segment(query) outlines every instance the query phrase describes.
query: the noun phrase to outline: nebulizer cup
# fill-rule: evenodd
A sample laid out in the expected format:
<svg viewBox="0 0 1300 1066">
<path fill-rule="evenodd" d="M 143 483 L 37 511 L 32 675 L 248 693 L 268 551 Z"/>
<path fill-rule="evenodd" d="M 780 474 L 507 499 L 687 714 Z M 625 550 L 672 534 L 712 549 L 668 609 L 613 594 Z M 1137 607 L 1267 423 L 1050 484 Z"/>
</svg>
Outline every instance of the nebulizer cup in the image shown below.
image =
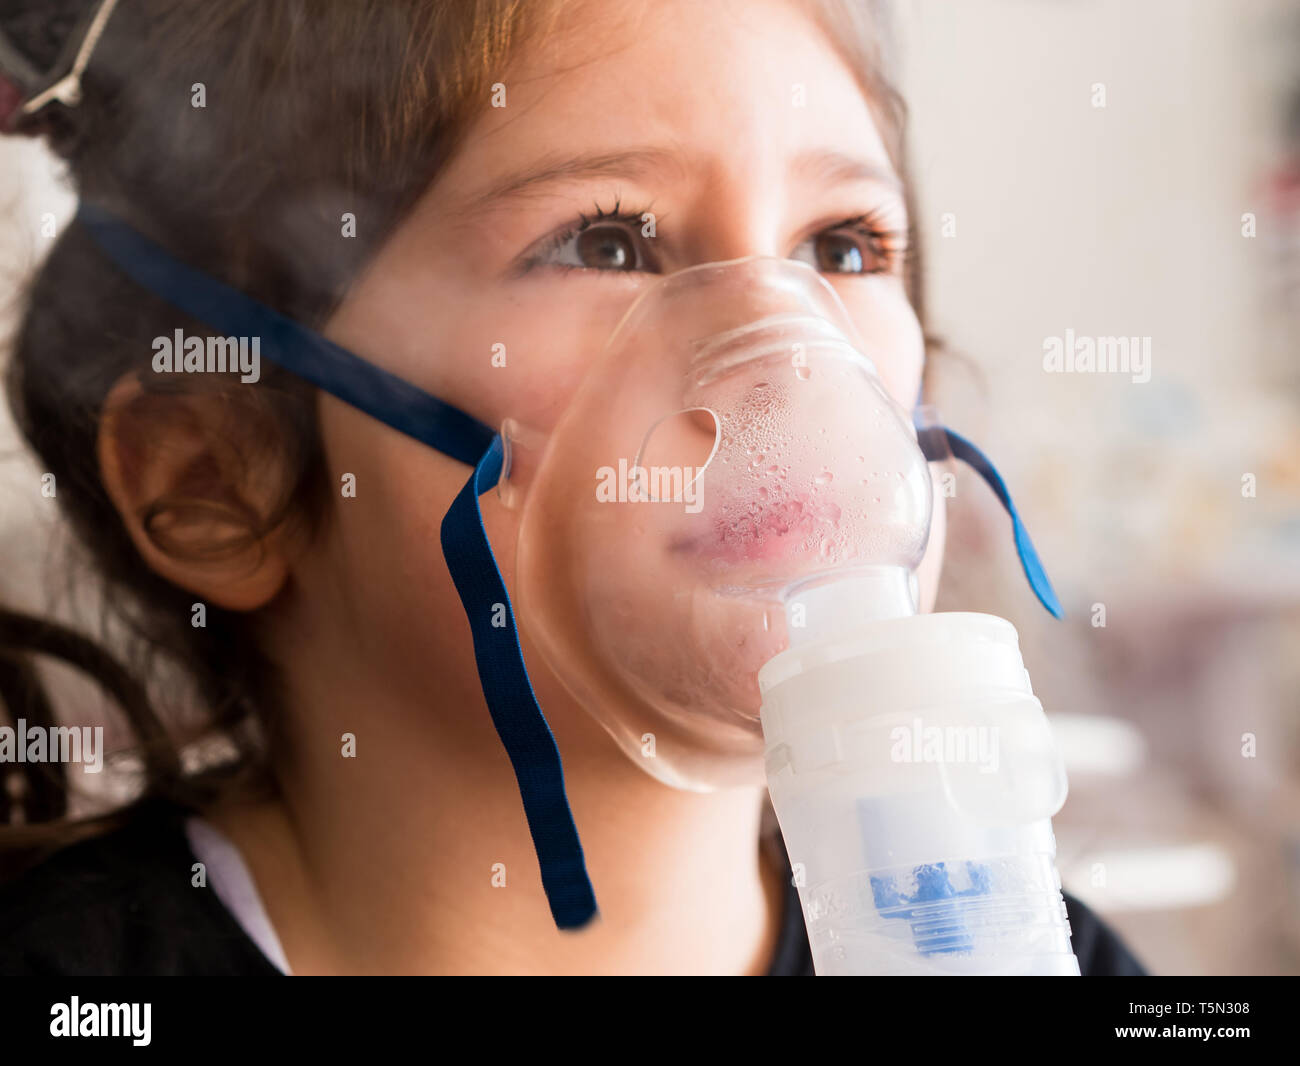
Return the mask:
<svg viewBox="0 0 1300 1066">
<path fill-rule="evenodd" d="M 508 422 L 501 497 L 520 511 L 514 606 L 523 628 L 572 695 L 644 770 L 674 787 L 699 790 L 767 783 L 798 880 L 818 973 L 1068 972 L 1073 960 L 1052 858 L 1050 816 L 1064 800 L 1064 775 L 1008 623 L 981 615 L 919 615 L 915 571 L 926 550 L 933 503 L 932 476 L 910 416 L 888 393 L 849 313 L 821 274 L 795 261 L 757 256 L 689 268 L 656 281 L 629 308 L 566 410 L 549 434 Z M 933 758 L 927 739 L 967 737 L 975 758 Z"/>
<path fill-rule="evenodd" d="M 1066 778 L 1041 706 L 1032 691 L 1011 624 L 994 616 L 965 613 L 912 615 L 839 627 L 830 604 L 813 637 L 772 658 L 759 673 L 768 783 L 800 888 L 816 970 L 821 975 L 1078 975 L 1055 860 L 1051 817 L 1065 800 Z"/>
</svg>

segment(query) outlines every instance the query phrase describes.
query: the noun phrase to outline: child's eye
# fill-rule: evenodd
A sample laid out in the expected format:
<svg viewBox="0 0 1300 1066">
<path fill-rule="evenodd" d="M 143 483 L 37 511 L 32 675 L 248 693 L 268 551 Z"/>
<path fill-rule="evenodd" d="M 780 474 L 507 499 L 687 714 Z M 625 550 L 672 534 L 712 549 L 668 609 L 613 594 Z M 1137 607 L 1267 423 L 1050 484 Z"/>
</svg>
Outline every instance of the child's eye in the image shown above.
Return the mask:
<svg viewBox="0 0 1300 1066">
<path fill-rule="evenodd" d="M 808 263 L 823 274 L 869 274 L 890 273 L 897 270 L 905 250 L 906 234 L 880 229 L 864 217 L 846 222 L 817 234 L 802 243 L 790 254 L 789 258 Z"/>
<path fill-rule="evenodd" d="M 522 261 L 521 274 L 538 267 L 623 273 L 657 270 L 646 238 L 641 235 L 646 212 L 623 212 L 617 203 L 610 212 L 597 205 L 595 216 L 580 215 L 580 222 L 546 240 L 542 247 Z M 808 263 L 821 273 L 866 275 L 897 272 L 906 253 L 907 233 L 883 228 L 873 215 L 865 215 L 843 220 L 805 240 L 791 252 L 789 258 Z"/>
<path fill-rule="evenodd" d="M 521 274 L 539 267 L 617 272 L 653 271 L 655 267 L 642 234 L 642 227 L 646 212 L 621 211 L 617 202 L 612 210 L 606 211 L 597 204 L 595 216 L 580 214 L 580 221 L 546 240 L 538 250 L 525 258 L 521 266 Z"/>
<path fill-rule="evenodd" d="M 633 271 L 646 269 L 645 256 L 640 246 L 638 232 L 630 232 L 621 224 L 600 223 L 578 230 L 552 247 L 545 261 L 558 266 L 615 271 Z"/>
</svg>

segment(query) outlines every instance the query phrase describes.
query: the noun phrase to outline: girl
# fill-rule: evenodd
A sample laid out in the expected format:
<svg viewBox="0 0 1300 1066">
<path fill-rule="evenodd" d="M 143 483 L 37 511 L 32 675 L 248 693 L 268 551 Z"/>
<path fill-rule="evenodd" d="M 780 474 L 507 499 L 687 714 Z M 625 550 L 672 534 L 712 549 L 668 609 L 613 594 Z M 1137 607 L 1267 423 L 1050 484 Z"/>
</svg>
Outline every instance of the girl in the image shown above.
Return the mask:
<svg viewBox="0 0 1300 1066">
<path fill-rule="evenodd" d="M 603 919 L 577 931 L 560 931 L 547 908 L 516 783 L 484 702 L 465 616 L 438 542 L 438 525 L 467 479 L 467 467 L 264 362 L 251 382 L 234 373 L 158 373 L 155 338 L 211 333 L 119 270 L 79 219 L 62 234 L 29 290 L 8 384 L 13 411 L 120 611 L 152 661 L 182 666 L 204 715 L 201 723 L 161 721 L 144 689 L 93 646 L 59 628 L 7 613 L 0 646 L 61 657 L 91 672 L 116 695 L 137 735 L 147 780 L 143 799 L 109 817 L 67 826 L 63 790 L 32 772 L 11 807 L 10 867 L 30 866 L 0 894 L 0 971 L 30 973 L 775 974 L 812 972 L 797 897 L 759 787 L 697 793 L 668 788 L 633 765 L 523 642 L 532 682 L 553 732 Z M 508 415 L 548 430 L 628 304 L 657 277 L 696 264 L 759 254 L 794 259 L 820 271 L 847 302 L 871 294 L 870 334 L 888 391 L 909 409 L 923 377 L 925 346 L 897 99 L 889 84 L 875 5 L 849 0 L 762 0 L 740 4 L 661 0 L 334 3 L 120 0 L 83 71 L 81 100 L 14 114 L 18 132 L 43 135 L 68 164 L 77 192 L 176 256 L 492 427 Z M 64 33 L 93 6 L 69 0 L 52 16 L 44 2 L 0 28 L 38 71 L 55 66 Z M 1090 914 L 1067 900 L 1083 973 L 1139 973 L 1136 962 Z M 518 517 L 490 493 L 480 501 L 488 537 L 511 588 Z M 26 666 L 5 671 L 3 697 L 13 719 L 50 720 L 41 690 Z M 944 542 L 939 514 L 920 573 L 924 607 L 932 606 Z M 195 766 L 196 739 L 225 737 L 234 758 Z"/>
</svg>

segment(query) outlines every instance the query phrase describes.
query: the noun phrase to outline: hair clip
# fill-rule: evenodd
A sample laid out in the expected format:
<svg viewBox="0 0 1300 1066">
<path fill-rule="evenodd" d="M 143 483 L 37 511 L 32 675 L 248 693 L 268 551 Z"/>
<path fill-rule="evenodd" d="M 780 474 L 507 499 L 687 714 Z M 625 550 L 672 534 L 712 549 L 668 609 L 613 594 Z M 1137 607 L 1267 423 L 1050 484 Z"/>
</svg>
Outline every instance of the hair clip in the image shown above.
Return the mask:
<svg viewBox="0 0 1300 1066">
<path fill-rule="evenodd" d="M 52 71 L 42 76 L 16 47 L 0 33 L 0 129 L 8 130 L 18 116 L 33 116 L 54 100 L 69 108 L 77 107 L 82 99 L 81 78 L 89 63 L 107 24 L 119 0 L 100 0 L 74 52 L 68 47 Z M 24 100 L 19 85 L 30 87 L 47 82 L 45 87 Z M 73 58 L 66 73 L 60 74 L 69 53 Z"/>
</svg>

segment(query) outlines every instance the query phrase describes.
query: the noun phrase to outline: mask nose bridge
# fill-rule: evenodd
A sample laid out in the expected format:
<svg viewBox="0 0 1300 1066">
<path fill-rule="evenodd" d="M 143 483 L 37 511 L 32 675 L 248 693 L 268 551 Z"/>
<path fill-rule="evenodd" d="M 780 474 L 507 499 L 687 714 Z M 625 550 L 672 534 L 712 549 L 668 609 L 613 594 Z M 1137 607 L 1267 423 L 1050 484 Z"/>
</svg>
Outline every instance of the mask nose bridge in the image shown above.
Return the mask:
<svg viewBox="0 0 1300 1066">
<path fill-rule="evenodd" d="M 874 376 L 878 376 L 875 364 L 834 321 L 815 313 L 783 312 L 750 320 L 746 324 L 694 341 L 688 370 L 694 384 L 701 385 L 745 362 L 771 358 L 779 354 L 788 357 L 792 369 L 807 365 L 810 359 L 820 356 L 838 357 L 858 364 Z"/>
<path fill-rule="evenodd" d="M 698 344 L 718 335 L 779 314 L 800 314 L 830 321 L 859 351 L 865 351 L 860 331 L 834 287 L 816 270 L 805 263 L 770 255 L 749 255 L 736 258 L 694 264 L 660 277 L 656 283 L 645 288 L 628 306 L 606 341 L 604 353 L 626 342 L 629 334 L 654 324 L 653 309 L 660 303 L 677 301 L 699 320 L 699 328 L 690 331 L 690 339 Z"/>
</svg>

